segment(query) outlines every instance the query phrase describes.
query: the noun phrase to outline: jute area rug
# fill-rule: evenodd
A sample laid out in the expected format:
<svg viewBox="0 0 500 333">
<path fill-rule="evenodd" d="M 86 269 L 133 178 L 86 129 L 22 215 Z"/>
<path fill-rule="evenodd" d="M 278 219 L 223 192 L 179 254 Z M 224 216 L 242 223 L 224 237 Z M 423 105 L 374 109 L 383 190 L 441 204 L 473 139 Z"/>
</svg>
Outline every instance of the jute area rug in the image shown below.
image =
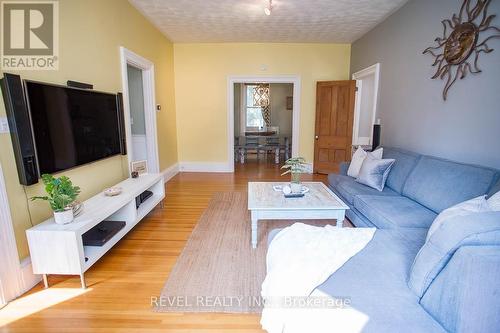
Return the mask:
<svg viewBox="0 0 500 333">
<path fill-rule="evenodd" d="M 267 239 L 269 231 L 290 225 L 298 221 L 269 221 L 259 222 L 258 247 L 252 250 L 251 243 L 251 236 L 250 217 L 247 208 L 247 194 L 243 192 L 215 193 L 194 229 L 175 265 L 156 303 L 154 310 L 160 312 L 214 312 L 237 313 L 260 313 L 262 309 L 262 301 L 260 297 L 261 285 L 265 277 L 266 270 L 265 261 L 267 246 Z M 309 224 L 322 226 L 335 221 L 310 221 L 302 221 Z"/>
</svg>

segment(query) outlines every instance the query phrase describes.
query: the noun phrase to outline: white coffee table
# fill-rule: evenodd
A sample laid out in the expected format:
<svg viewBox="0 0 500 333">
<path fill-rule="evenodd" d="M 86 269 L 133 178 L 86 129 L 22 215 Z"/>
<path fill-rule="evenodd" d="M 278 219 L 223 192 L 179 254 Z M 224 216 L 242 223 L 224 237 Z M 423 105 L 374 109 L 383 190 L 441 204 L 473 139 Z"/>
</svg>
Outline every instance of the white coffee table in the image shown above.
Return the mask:
<svg viewBox="0 0 500 333">
<path fill-rule="evenodd" d="M 345 211 L 350 208 L 330 190 L 327 186 L 320 182 L 303 182 L 302 184 L 311 190 L 300 198 L 285 198 L 282 192 L 274 191 L 273 185 L 284 185 L 284 182 L 248 182 L 248 209 L 251 213 L 252 247 L 256 249 L 257 243 L 258 220 L 274 220 L 295 219 L 299 220 L 308 219 L 335 219 L 337 222 L 337 227 L 342 227 L 343 221 L 345 217 Z"/>
</svg>

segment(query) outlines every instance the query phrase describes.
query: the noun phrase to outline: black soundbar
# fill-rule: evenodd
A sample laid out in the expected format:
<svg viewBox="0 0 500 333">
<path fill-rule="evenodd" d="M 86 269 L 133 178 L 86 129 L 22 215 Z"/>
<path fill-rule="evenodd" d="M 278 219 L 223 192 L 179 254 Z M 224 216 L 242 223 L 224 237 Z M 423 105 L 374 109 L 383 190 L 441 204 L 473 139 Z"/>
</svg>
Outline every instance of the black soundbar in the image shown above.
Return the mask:
<svg viewBox="0 0 500 333">
<path fill-rule="evenodd" d="M 93 85 L 91 84 L 80 82 L 69 80 L 67 82 L 67 86 L 70 87 L 82 89 L 88 89 L 92 90 L 93 89 Z"/>
<path fill-rule="evenodd" d="M 4 73 L 4 77 L 0 81 L 1 88 L 7 115 L 17 168 L 20 183 L 24 185 L 31 185 L 38 182 L 39 176 L 37 165 L 38 165 L 35 152 L 35 147 L 32 134 L 31 122 L 24 93 L 22 81 L 19 75 Z"/>
</svg>

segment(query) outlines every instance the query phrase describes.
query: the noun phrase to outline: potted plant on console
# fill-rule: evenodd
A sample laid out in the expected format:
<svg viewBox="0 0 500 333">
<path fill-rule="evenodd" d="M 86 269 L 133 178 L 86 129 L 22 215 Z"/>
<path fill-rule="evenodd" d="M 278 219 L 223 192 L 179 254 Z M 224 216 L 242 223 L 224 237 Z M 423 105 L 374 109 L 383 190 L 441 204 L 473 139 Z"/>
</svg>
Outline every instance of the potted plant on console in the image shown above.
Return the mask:
<svg viewBox="0 0 500 333">
<path fill-rule="evenodd" d="M 282 169 L 288 169 L 280 175 L 291 174 L 291 181 L 290 186 L 292 193 L 297 193 L 301 192 L 302 188 L 300 177 L 301 173 L 307 173 L 307 168 L 305 159 L 302 157 L 289 158 L 281 168 Z"/>
<path fill-rule="evenodd" d="M 43 200 L 48 201 L 54 213 L 54 219 L 57 224 L 66 224 L 72 222 L 74 217 L 72 203 L 74 203 L 77 197 L 80 192 L 80 188 L 78 186 L 74 186 L 71 181 L 67 176 L 63 176 L 56 178 L 49 174 L 42 174 L 42 180 L 45 186 L 46 196 L 36 196 L 31 198 L 31 200 Z"/>
</svg>

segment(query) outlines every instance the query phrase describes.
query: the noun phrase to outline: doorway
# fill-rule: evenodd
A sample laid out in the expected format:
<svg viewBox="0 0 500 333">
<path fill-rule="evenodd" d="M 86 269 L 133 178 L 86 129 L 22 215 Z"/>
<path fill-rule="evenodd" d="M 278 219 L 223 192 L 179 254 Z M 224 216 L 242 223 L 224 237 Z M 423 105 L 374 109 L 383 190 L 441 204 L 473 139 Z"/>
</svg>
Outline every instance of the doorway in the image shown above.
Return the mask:
<svg viewBox="0 0 500 333">
<path fill-rule="evenodd" d="M 288 112 L 291 118 L 290 148 L 288 152 L 290 156 L 298 156 L 299 142 L 300 97 L 301 85 L 301 80 L 299 76 L 276 76 L 272 77 L 232 76 L 228 78 L 227 94 L 228 98 L 227 104 L 228 144 L 228 157 L 227 172 L 234 172 L 237 150 L 240 143 L 238 137 L 245 136 L 245 132 L 274 132 L 274 136 L 279 136 L 279 130 L 273 129 L 272 118 L 272 112 L 266 116 L 270 118 L 270 126 L 264 125 L 265 119 L 258 117 L 253 117 L 251 122 L 246 127 L 246 118 L 244 127 L 242 131 L 241 109 L 237 116 L 235 113 L 241 103 L 241 95 L 246 92 L 247 86 L 255 87 L 262 85 L 267 86 L 272 92 L 272 85 L 277 84 L 288 84 L 289 86 L 283 86 L 283 90 L 290 88 L 291 95 L 288 93 L 284 100 L 278 102 L 282 104 L 283 111 Z M 280 162 L 285 157 L 284 152 L 280 152 Z M 252 113 L 252 116 L 257 116 L 259 112 Z M 265 137 L 260 140 L 265 142 Z M 250 103 L 250 109 L 254 103 Z M 287 102 L 287 97 L 291 97 Z M 289 107 L 286 106 L 288 101 Z M 259 107 L 260 114 L 262 113 Z M 261 118 L 261 123 L 258 122 Z M 275 157 L 275 154 L 270 155 Z"/>
<path fill-rule="evenodd" d="M 352 146 L 363 146 L 368 149 L 371 148 L 373 133 L 373 125 L 377 123 L 376 118 L 377 114 L 378 94 L 379 84 L 380 64 L 378 63 L 369 67 L 357 72 L 352 75 L 352 79 L 356 81 L 357 92 L 356 97 L 354 113 L 353 135 Z"/>
<path fill-rule="evenodd" d="M 7 303 L 27 290 L 22 283 L 22 276 L 21 269 L 13 227 L 12 220 L 10 213 L 10 208 L 7 196 L 5 181 L 1 164 L 0 165 L 0 264 L 0 308 L 7 304 Z"/>
<path fill-rule="evenodd" d="M 127 63 L 128 87 L 129 97 L 130 119 L 131 130 L 132 148 L 131 156 L 133 162 L 143 160 L 147 160 L 147 145 L 145 121 L 144 96 L 144 92 L 142 70 Z"/>
<path fill-rule="evenodd" d="M 293 110 L 293 83 L 266 83 L 246 82 L 234 84 L 234 144 L 235 162 L 250 167 L 259 164 L 272 164 L 276 166 L 281 164 L 291 156 L 291 152 L 293 136 L 292 128 Z"/>
<path fill-rule="evenodd" d="M 142 161 L 146 161 L 149 173 L 159 173 L 159 166 L 157 134 L 154 69 L 154 64 L 148 60 L 123 47 L 120 48 L 122 75 L 123 103 L 124 109 L 125 129 L 127 141 L 127 156 L 130 169 L 132 162 Z"/>
</svg>

